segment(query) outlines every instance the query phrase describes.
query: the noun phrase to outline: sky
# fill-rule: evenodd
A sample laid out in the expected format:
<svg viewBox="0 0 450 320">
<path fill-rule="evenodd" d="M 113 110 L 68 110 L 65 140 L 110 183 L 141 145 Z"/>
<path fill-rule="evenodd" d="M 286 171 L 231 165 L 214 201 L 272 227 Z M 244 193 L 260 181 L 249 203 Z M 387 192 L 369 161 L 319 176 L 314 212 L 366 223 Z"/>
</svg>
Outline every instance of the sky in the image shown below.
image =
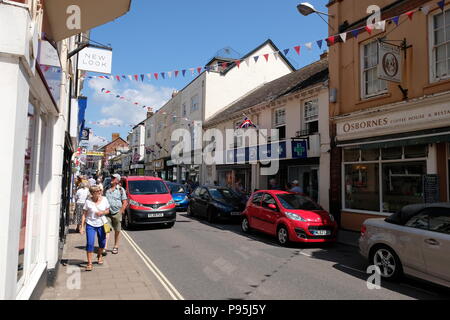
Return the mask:
<svg viewBox="0 0 450 320">
<path fill-rule="evenodd" d="M 321 51 L 315 41 L 327 38 L 328 28 L 325 22 L 317 15 L 301 16 L 295 7 L 304 0 L 230 0 L 226 1 L 208 0 L 132 0 L 131 10 L 124 16 L 91 31 L 91 40 L 113 47 L 113 60 L 112 75 L 150 74 L 203 66 L 212 59 L 221 48 L 230 47 L 243 56 L 270 38 L 280 50 L 291 49 L 287 57 L 296 68 L 300 68 L 319 59 L 320 54 L 327 48 L 325 44 Z M 110 141 L 112 133 L 117 132 L 125 139 L 132 127 L 146 118 L 146 109 L 128 102 L 117 99 L 114 95 L 101 93 L 102 88 L 157 110 L 169 100 L 173 91 L 182 89 L 194 78 L 188 70 L 185 78 L 181 76 L 157 80 L 133 81 L 115 81 L 99 79 L 86 79 L 82 94 L 88 97 L 88 107 L 86 113 L 86 127 L 91 128 L 94 134 L 89 145 L 103 145 Z M 327 12 L 326 4 L 329 0 L 310 0 L 317 10 Z M 306 49 L 303 45 L 309 42 L 314 44 L 312 50 Z M 299 56 L 293 48 L 302 44 L 301 52 Z M 100 122 L 100 124 L 89 124 L 88 122 Z M 88 73 L 92 76 L 100 74 Z"/>
</svg>

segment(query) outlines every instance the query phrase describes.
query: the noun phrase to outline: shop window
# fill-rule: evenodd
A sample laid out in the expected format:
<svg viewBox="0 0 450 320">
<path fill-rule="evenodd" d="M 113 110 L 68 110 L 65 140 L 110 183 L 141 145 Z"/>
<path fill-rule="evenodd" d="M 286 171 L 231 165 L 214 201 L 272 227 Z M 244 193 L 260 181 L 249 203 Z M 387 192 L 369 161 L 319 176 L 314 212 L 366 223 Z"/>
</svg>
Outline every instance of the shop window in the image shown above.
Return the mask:
<svg viewBox="0 0 450 320">
<path fill-rule="evenodd" d="M 389 148 L 385 148 L 381 149 L 382 151 L 382 160 L 393 160 L 402 159 L 403 148 L 401 147 L 391 147 Z"/>
<path fill-rule="evenodd" d="M 409 204 L 419 203 L 423 203 L 423 177 L 426 173 L 426 162 L 413 162 L 411 163 L 395 163 L 383 164 L 383 169 L 382 173 L 383 181 L 383 212 L 397 212 L 403 207 Z"/>
<path fill-rule="evenodd" d="M 379 159 L 380 151 L 377 147 L 377 149 L 371 149 L 361 150 L 361 161 L 378 161 Z"/>
<path fill-rule="evenodd" d="M 357 164 L 353 165 L 345 165 L 345 207 L 349 209 L 356 209 L 368 211 L 379 211 L 380 204 L 379 189 L 379 164 Z"/>
<path fill-rule="evenodd" d="M 404 149 L 405 158 L 408 159 L 422 158 L 426 158 L 427 156 L 428 151 L 427 149 L 427 145 L 414 145 L 412 146 L 405 146 Z"/>
<path fill-rule="evenodd" d="M 344 161 L 347 162 L 359 162 L 360 160 L 360 149 L 344 149 Z"/>
</svg>

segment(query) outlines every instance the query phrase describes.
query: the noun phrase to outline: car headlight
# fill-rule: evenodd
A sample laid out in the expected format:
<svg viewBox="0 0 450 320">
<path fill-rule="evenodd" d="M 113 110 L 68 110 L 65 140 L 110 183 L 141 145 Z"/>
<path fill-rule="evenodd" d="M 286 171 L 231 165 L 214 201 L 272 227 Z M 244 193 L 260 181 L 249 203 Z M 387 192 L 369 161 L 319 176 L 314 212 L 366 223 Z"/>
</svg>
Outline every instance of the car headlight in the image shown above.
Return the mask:
<svg viewBox="0 0 450 320">
<path fill-rule="evenodd" d="M 172 198 L 167 204 L 167 205 L 171 205 L 176 203 L 175 202 Z"/>
<path fill-rule="evenodd" d="M 186 195 L 182 201 L 185 202 L 183 201 L 188 201 L 189 199 Z"/>
<path fill-rule="evenodd" d="M 285 213 L 288 218 L 296 221 L 306 222 L 308 221 L 301 216 L 297 214 L 289 212 L 285 212 Z"/>
<path fill-rule="evenodd" d="M 143 205 L 135 201 L 130 199 L 130 201 L 129 201 L 131 205 L 136 206 L 143 207 Z"/>
<path fill-rule="evenodd" d="M 330 220 L 333 222 L 335 222 L 335 219 L 333 215 L 331 214 L 329 214 Z"/>
</svg>

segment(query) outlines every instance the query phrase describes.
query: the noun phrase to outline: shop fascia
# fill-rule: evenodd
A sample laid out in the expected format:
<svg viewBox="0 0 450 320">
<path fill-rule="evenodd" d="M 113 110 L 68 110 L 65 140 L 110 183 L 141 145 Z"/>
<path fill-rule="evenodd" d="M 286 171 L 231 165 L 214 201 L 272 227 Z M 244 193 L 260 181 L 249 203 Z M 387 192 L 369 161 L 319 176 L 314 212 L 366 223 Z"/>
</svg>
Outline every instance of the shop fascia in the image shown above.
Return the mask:
<svg viewBox="0 0 450 320">
<path fill-rule="evenodd" d="M 251 141 L 260 141 L 259 145 L 251 147 L 256 153 L 250 161 L 254 163 L 260 162 L 264 165 L 271 165 L 260 169 L 262 175 L 273 175 L 277 173 L 279 169 L 279 160 L 286 151 L 286 142 L 282 142 L 278 141 L 279 133 L 279 129 L 257 129 L 253 128 L 243 129 L 225 129 L 225 137 L 222 131 L 216 128 L 208 129 L 203 133 L 201 121 L 194 122 L 194 139 L 192 139 L 191 132 L 185 129 L 178 129 L 173 132 L 171 138 L 172 142 L 177 143 L 172 150 L 171 155 L 171 164 L 176 165 L 200 165 L 204 164 L 209 165 L 218 165 L 235 163 L 237 150 L 244 150 L 247 148 L 229 148 L 230 145 L 234 145 L 235 138 L 237 134 L 241 134 L 245 142 L 247 137 Z M 229 160 L 230 154 L 233 154 L 233 158 Z M 245 154 L 249 152 L 244 152 L 244 162 L 245 160 Z M 194 142 L 192 147 L 191 141 Z M 204 142 L 206 146 L 203 148 Z M 192 158 L 192 150 L 194 154 Z"/>
</svg>

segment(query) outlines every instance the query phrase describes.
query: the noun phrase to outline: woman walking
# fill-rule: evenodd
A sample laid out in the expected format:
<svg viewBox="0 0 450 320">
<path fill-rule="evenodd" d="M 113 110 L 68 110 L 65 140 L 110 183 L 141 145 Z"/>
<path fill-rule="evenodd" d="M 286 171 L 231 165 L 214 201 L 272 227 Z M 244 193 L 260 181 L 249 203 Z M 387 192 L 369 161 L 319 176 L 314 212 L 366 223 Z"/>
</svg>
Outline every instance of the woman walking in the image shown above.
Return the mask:
<svg viewBox="0 0 450 320">
<path fill-rule="evenodd" d="M 88 263 L 86 267 L 86 271 L 92 271 L 93 267 L 92 262 L 92 258 L 94 250 L 95 237 L 97 234 L 99 248 L 97 255 L 99 265 L 103 265 L 103 255 L 102 255 L 106 242 L 106 234 L 104 228 L 105 221 L 107 221 L 105 215 L 109 214 L 109 209 L 110 207 L 107 199 L 103 197 L 101 188 L 98 186 L 94 186 L 89 189 L 92 198 L 87 200 L 83 209 L 82 225 L 81 234 L 86 233 L 87 243 L 86 247 Z"/>
<path fill-rule="evenodd" d="M 82 222 L 83 209 L 86 201 L 89 195 L 89 191 L 87 183 L 81 182 L 75 196 L 76 205 L 75 208 L 75 222 L 77 225 L 76 231 L 79 232 L 81 228 Z"/>
</svg>

